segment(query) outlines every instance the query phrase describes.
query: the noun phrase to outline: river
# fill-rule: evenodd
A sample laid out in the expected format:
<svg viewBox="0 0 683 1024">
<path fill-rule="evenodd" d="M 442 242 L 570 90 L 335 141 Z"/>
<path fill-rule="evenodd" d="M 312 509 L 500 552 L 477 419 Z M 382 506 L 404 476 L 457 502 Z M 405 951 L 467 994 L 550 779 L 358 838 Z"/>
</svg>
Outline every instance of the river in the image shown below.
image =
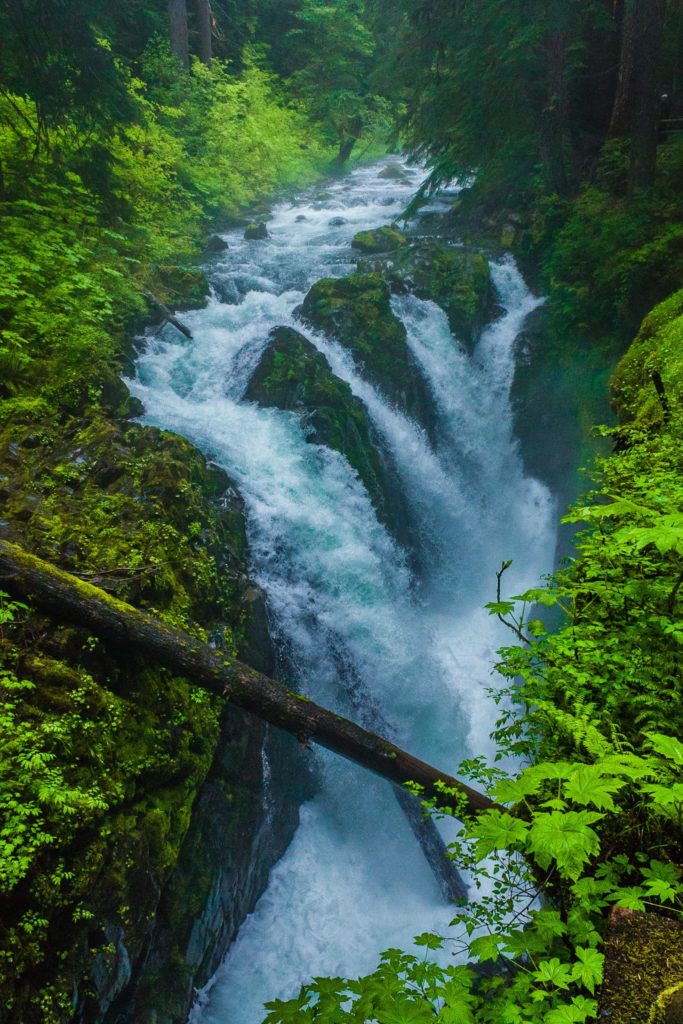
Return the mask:
<svg viewBox="0 0 683 1024">
<path fill-rule="evenodd" d="M 451 771 L 462 757 L 490 753 L 495 710 L 488 692 L 496 648 L 511 638 L 482 606 L 495 595 L 495 572 L 503 559 L 512 559 L 508 593 L 534 585 L 553 566 L 556 508 L 548 489 L 524 474 L 510 407 L 515 341 L 527 315 L 538 305 L 510 257 L 495 262 L 492 272 L 503 314 L 484 331 L 472 356 L 453 341 L 444 313 L 435 305 L 409 296 L 394 299 L 394 309 L 406 325 L 410 347 L 431 390 L 438 429 L 432 440 L 361 377 L 347 351 L 297 322 L 294 311 L 316 279 L 353 272 L 352 235 L 397 217 L 422 180 L 422 171 L 405 166 L 405 179 L 379 178 L 379 165 L 360 168 L 333 183 L 276 206 L 268 223 L 270 240 L 245 242 L 238 230 L 225 235 L 230 246 L 211 267 L 215 293 L 206 308 L 183 315 L 194 335 L 189 343 L 169 328 L 147 342 L 130 389 L 145 403 L 145 421 L 183 433 L 224 468 L 240 488 L 246 506 L 253 578 L 266 591 L 275 639 L 286 648 L 300 688 L 321 703 L 349 712 L 351 686 L 380 708 L 396 739 L 413 753 Z M 244 924 L 223 965 L 193 1011 L 194 1024 L 259 1024 L 264 1000 L 293 995 L 313 975 L 353 975 L 373 969 L 383 948 L 410 947 L 412 936 L 427 930 L 444 932 L 452 915 L 388 786 L 333 755 L 315 751 L 320 791 L 304 806 L 295 840 L 272 872 L 268 889 Z M 244 401 L 243 393 L 274 325 L 292 325 L 307 336 L 364 402 L 381 441 L 391 453 L 415 521 L 421 576 L 379 520 L 358 476 L 338 453 L 306 442 L 297 416 Z"/>
</svg>

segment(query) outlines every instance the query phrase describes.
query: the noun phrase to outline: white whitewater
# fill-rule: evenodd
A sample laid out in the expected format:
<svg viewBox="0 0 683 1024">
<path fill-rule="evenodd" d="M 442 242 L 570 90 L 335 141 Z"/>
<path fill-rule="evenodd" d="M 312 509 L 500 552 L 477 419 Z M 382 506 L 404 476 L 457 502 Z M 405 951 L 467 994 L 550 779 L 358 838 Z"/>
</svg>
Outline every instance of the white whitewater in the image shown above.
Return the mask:
<svg viewBox="0 0 683 1024">
<path fill-rule="evenodd" d="M 239 486 L 246 504 L 253 576 L 266 591 L 277 635 L 288 648 L 302 689 L 321 702 L 348 712 L 350 687 L 358 683 L 367 702 L 376 702 L 402 745 L 450 770 L 461 757 L 489 751 L 488 731 L 495 716 L 487 693 L 496 647 L 508 638 L 482 608 L 494 591 L 494 572 L 504 558 L 515 558 L 510 586 L 531 587 L 552 564 L 555 513 L 547 490 L 524 475 L 512 432 L 509 393 L 513 370 L 513 344 L 527 314 L 537 305 L 511 261 L 502 261 L 493 271 L 504 314 L 483 335 L 472 358 L 450 336 L 445 316 L 435 305 L 410 298 L 395 300 L 395 310 L 407 326 L 411 349 L 431 388 L 438 418 L 438 443 L 434 451 L 423 433 L 360 377 L 349 356 L 329 339 L 304 331 L 367 406 L 377 431 L 391 453 L 420 527 L 417 543 L 426 553 L 427 576 L 416 587 L 401 551 L 378 520 L 361 482 L 339 454 L 306 442 L 295 415 L 244 403 L 242 395 L 272 326 L 298 325 L 292 313 L 313 281 L 353 270 L 349 240 L 357 230 L 385 223 L 399 212 L 422 179 L 415 169 L 402 181 L 379 179 L 375 167 L 357 170 L 322 193 L 278 206 L 269 225 L 271 241 L 246 243 L 235 232 L 226 236 L 230 246 L 214 270 L 216 293 L 206 309 L 183 315 L 195 335 L 189 344 L 169 329 L 147 343 L 131 388 L 145 402 L 146 420 L 183 433 L 226 469 Z M 315 752 L 321 783 L 317 797 L 302 808 L 300 828 L 213 982 L 191 1015 L 200 1024 L 259 1024 L 264 1000 L 293 995 L 304 980 L 323 973 L 352 975 L 373 969 L 380 951 L 390 946 L 410 947 L 412 936 L 426 930 L 445 931 L 452 915 L 388 786 L 332 755 Z"/>
</svg>

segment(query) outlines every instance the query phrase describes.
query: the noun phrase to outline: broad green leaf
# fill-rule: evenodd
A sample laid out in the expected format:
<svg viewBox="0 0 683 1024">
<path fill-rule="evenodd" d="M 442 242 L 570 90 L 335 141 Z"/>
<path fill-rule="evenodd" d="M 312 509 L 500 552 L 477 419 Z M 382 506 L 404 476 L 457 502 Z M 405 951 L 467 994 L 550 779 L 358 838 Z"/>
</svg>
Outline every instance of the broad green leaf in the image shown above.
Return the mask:
<svg viewBox="0 0 683 1024">
<path fill-rule="evenodd" d="M 499 937 L 494 935 L 485 935 L 474 939 L 470 945 L 470 954 L 480 962 L 495 961 L 499 958 L 499 950 L 503 940 Z"/>
<path fill-rule="evenodd" d="M 644 887 L 633 886 L 619 888 L 613 895 L 612 900 L 616 906 L 633 910 L 644 911 L 646 908 L 644 901 L 646 894 Z"/>
<path fill-rule="evenodd" d="M 476 840 L 477 854 L 481 859 L 496 850 L 511 849 L 524 844 L 526 840 L 528 825 L 524 822 L 504 812 L 493 810 L 480 816 L 471 831 L 472 837 Z"/>
<path fill-rule="evenodd" d="M 597 1015 L 597 1002 L 592 999 L 586 999 L 582 996 L 576 996 L 567 1004 L 555 1008 L 547 1013 L 543 1019 L 543 1024 L 582 1024 L 588 1019 L 594 1019 Z"/>
<path fill-rule="evenodd" d="M 395 997 L 390 1006 L 384 1006 L 376 1011 L 376 1019 L 379 1024 L 432 1024 L 434 1017 L 431 1004 L 424 1000 L 418 1001 L 406 998 Z"/>
<path fill-rule="evenodd" d="M 541 867 L 547 869 L 555 859 L 560 874 L 574 880 L 579 877 L 585 864 L 599 852 L 600 845 L 598 835 L 590 826 L 602 819 L 603 815 L 596 812 L 583 811 L 555 812 L 538 815 L 532 823 L 529 833 L 529 847 Z"/>
<path fill-rule="evenodd" d="M 533 795 L 539 791 L 543 780 L 532 772 L 524 772 L 516 779 L 503 779 L 498 781 L 494 789 L 494 796 L 496 800 L 505 803 L 511 802 L 516 803 L 522 801 L 528 796 Z"/>
<path fill-rule="evenodd" d="M 443 947 L 444 939 L 435 934 L 426 932 L 416 936 L 413 940 L 414 944 L 418 946 L 423 946 L 431 950 L 436 950 Z"/>
<path fill-rule="evenodd" d="M 683 766 L 683 743 L 675 737 L 665 735 L 657 733 L 647 733 L 646 735 L 654 749 L 660 754 L 666 758 L 673 761 L 677 764 Z"/>
<path fill-rule="evenodd" d="M 614 810 L 615 805 L 611 795 L 624 786 L 625 781 L 604 776 L 599 766 L 595 765 L 582 765 L 566 782 L 564 788 L 565 796 L 575 803 L 585 806 L 591 805 L 601 810 Z"/>
<path fill-rule="evenodd" d="M 577 947 L 576 952 L 577 959 L 572 968 L 572 975 L 574 979 L 586 988 L 592 995 L 597 985 L 602 982 L 604 961 L 604 954 L 593 948 Z"/>
<path fill-rule="evenodd" d="M 569 987 L 572 979 L 572 973 L 570 967 L 555 957 L 548 960 L 541 961 L 538 965 L 537 969 L 533 972 L 533 977 L 540 982 L 544 984 L 551 984 L 560 989 L 565 989 Z"/>
</svg>

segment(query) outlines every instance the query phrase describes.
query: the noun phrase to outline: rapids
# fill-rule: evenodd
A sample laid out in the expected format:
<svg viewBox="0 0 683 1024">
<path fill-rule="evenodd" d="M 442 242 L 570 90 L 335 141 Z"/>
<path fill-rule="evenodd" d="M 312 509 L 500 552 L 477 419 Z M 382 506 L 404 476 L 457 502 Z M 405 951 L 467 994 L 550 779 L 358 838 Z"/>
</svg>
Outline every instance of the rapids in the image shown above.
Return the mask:
<svg viewBox="0 0 683 1024">
<path fill-rule="evenodd" d="M 225 469 L 241 489 L 247 511 L 252 575 L 266 592 L 275 639 L 285 647 L 301 689 L 321 703 L 370 720 L 378 707 L 396 739 L 413 752 L 451 771 L 462 757 L 491 751 L 488 733 L 495 716 L 488 690 L 496 648 L 509 637 L 482 606 L 495 595 L 495 572 L 503 559 L 514 559 L 507 586 L 511 593 L 532 585 L 552 566 L 556 527 L 553 498 L 541 484 L 525 476 L 513 432 L 509 396 L 514 368 L 514 342 L 527 314 L 538 305 L 509 257 L 492 268 L 503 314 L 485 330 L 471 357 L 452 341 L 445 315 L 435 305 L 406 296 L 393 302 L 407 328 L 411 349 L 432 392 L 437 422 L 436 444 L 361 378 L 349 354 L 333 341 L 302 327 L 293 314 L 311 284 L 323 276 L 340 276 L 354 270 L 350 241 L 356 231 L 381 225 L 399 214 L 421 181 L 422 172 L 407 167 L 405 180 L 378 179 L 378 167 L 365 167 L 326 187 L 276 207 L 268 224 L 271 240 L 245 243 L 238 231 L 225 235 L 230 247 L 212 266 L 213 295 L 207 307 L 184 315 L 195 338 L 187 343 L 170 328 L 147 341 L 130 388 L 143 401 L 146 421 L 183 433 Z M 302 808 L 300 827 L 288 851 L 272 871 L 270 884 L 192 1015 L 193 1024 L 259 1024 L 264 1000 L 293 995 L 304 980 L 320 974 L 352 975 L 372 969 L 380 951 L 391 946 L 411 947 L 411 937 L 426 930 L 445 931 L 452 916 L 388 785 L 328 753 L 315 751 L 320 787 L 317 796 Z M 380 522 L 359 478 L 338 453 L 306 442 L 296 415 L 247 403 L 241 398 L 273 326 L 290 324 L 307 335 L 366 405 L 378 434 L 392 455 L 419 529 L 414 542 L 422 554 L 423 578 L 414 580 L 405 555 Z M 364 707 L 354 705 L 353 690 L 363 695 Z"/>
</svg>

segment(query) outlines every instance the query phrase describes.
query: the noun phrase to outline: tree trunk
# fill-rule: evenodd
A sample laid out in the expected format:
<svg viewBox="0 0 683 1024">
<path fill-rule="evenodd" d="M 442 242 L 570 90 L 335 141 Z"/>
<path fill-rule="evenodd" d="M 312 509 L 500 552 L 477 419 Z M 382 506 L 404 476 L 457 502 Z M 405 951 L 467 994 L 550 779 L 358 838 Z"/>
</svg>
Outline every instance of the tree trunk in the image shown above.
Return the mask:
<svg viewBox="0 0 683 1024">
<path fill-rule="evenodd" d="M 172 52 L 185 68 L 189 68 L 189 42 L 186 0 L 168 0 L 168 10 L 170 42 Z"/>
<path fill-rule="evenodd" d="M 630 134 L 633 112 L 636 51 L 639 14 L 643 7 L 643 0 L 625 0 L 622 16 L 619 69 L 616 92 L 613 105 L 609 131 L 609 138 L 626 138 Z"/>
<path fill-rule="evenodd" d="M 636 75 L 636 87 L 633 117 L 630 181 L 631 190 L 650 187 L 654 183 L 656 170 L 658 132 L 660 113 L 659 63 L 662 49 L 665 0 L 641 0 L 642 15 L 638 39 Z"/>
<path fill-rule="evenodd" d="M 151 302 L 159 308 L 165 321 L 169 322 L 188 339 L 192 340 L 193 336 L 190 329 L 181 321 L 173 313 L 167 306 L 150 291 L 146 289 L 144 293 Z"/>
<path fill-rule="evenodd" d="M 197 21 L 198 41 L 198 55 L 200 60 L 205 64 L 210 64 L 212 59 L 212 30 L 213 18 L 210 0 L 195 0 L 195 5 Z"/>
<path fill-rule="evenodd" d="M 302 695 L 285 690 L 280 684 L 238 661 L 213 650 L 190 635 L 169 627 L 150 615 L 124 603 L 96 588 L 5 541 L 0 541 L 0 572 L 4 585 L 59 618 L 85 625 L 105 640 L 124 649 L 132 648 L 215 694 L 277 727 L 297 736 L 302 743 L 315 742 L 347 758 L 398 785 L 413 782 L 420 786 L 426 799 L 435 799 L 439 806 L 450 807 L 458 814 L 473 814 L 499 807 L 485 795 L 409 754 L 385 739 L 318 705 Z"/>
<path fill-rule="evenodd" d="M 656 166 L 657 132 L 659 117 L 659 61 L 662 49 L 665 0 L 626 0 L 622 22 L 620 67 L 609 132 L 610 138 L 630 138 L 631 147 L 630 188 L 648 187 L 654 182 Z"/>
<path fill-rule="evenodd" d="M 568 34 L 560 25 L 547 32 L 544 44 L 546 71 L 546 91 L 541 112 L 540 137 L 541 153 L 547 185 L 560 196 L 568 194 L 569 186 L 566 165 L 567 114 L 568 108 L 566 69 L 566 57 L 568 41 Z"/>
</svg>

